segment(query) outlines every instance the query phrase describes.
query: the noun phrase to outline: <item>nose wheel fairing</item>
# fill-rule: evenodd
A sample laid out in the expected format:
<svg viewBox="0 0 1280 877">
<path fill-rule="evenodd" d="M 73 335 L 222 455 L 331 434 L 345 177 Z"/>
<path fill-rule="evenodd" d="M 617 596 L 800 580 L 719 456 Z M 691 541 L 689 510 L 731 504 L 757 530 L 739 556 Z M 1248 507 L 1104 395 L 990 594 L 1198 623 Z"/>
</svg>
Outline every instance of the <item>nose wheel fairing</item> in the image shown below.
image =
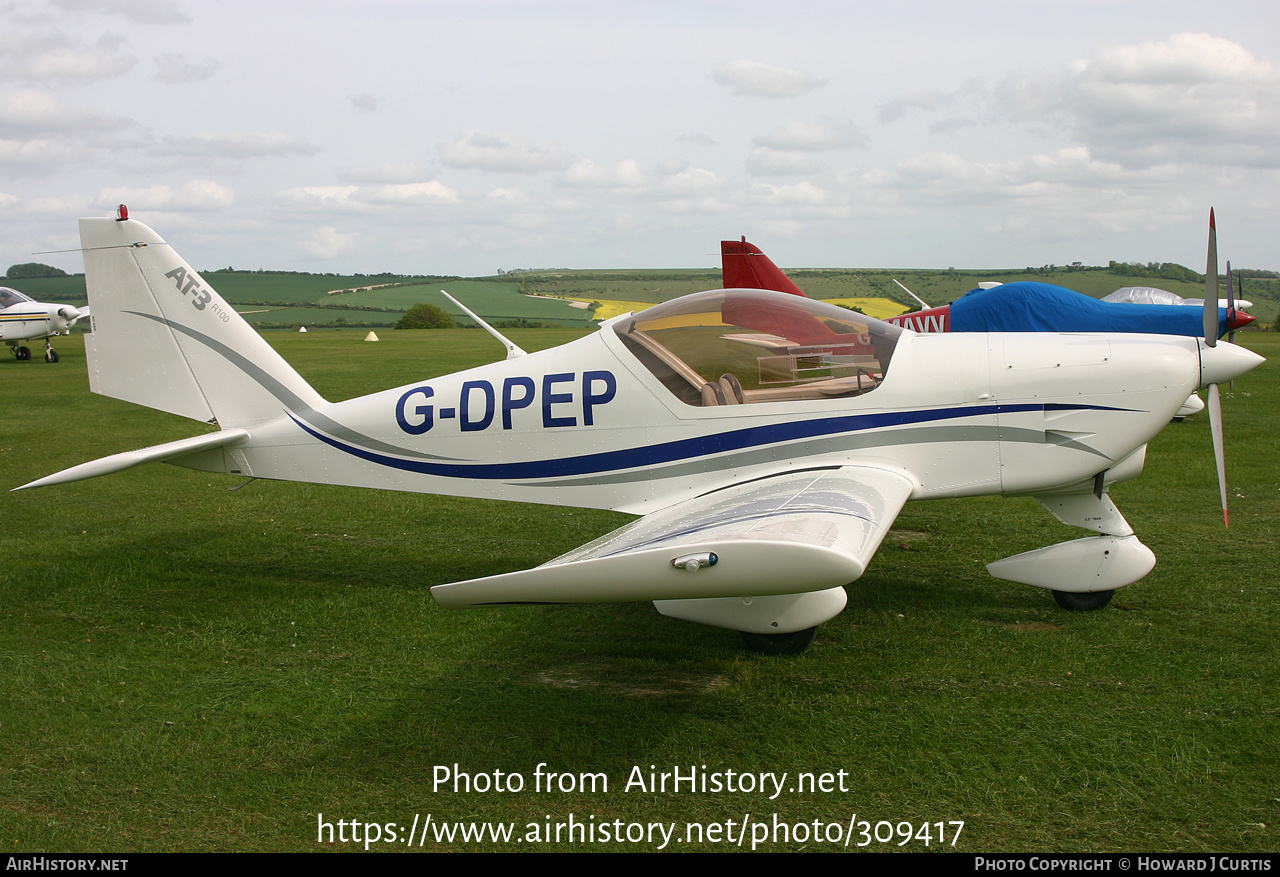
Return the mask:
<svg viewBox="0 0 1280 877">
<path fill-rule="evenodd" d="M 1081 600 L 1067 595 L 1108 593 L 1140 580 L 1153 569 L 1156 561 L 1154 553 L 1142 543 L 1107 494 L 1103 492 L 1066 494 L 1037 497 L 1038 501 L 1063 523 L 1095 531 L 1101 534 L 1028 551 L 990 563 L 986 568 L 993 577 L 1052 590 L 1060 605 L 1077 610 L 1104 607 L 1110 598 L 1097 597 L 1095 605 L 1084 605 Z"/>
</svg>

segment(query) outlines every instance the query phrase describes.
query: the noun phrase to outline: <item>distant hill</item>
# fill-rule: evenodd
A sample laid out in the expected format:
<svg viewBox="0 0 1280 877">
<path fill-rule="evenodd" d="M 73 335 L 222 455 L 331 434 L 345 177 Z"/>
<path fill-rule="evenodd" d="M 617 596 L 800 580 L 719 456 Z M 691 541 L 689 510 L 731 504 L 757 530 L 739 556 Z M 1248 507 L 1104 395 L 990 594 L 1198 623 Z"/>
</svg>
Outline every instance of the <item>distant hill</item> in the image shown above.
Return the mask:
<svg viewBox="0 0 1280 877">
<path fill-rule="evenodd" d="M 655 303 L 692 292 L 720 287 L 719 269 L 520 271 L 481 279 L 439 276 L 343 275 L 221 269 L 202 273 L 207 281 L 259 328 L 293 328 L 304 326 L 391 327 L 412 305 L 423 302 L 441 305 L 463 326 L 471 321 L 437 292 L 443 287 L 490 322 L 528 321 L 573 328 L 592 325 L 593 311 L 565 300 Z M 933 306 L 947 304 L 983 282 L 1046 281 L 1099 298 L 1123 286 L 1151 285 L 1191 298 L 1203 294 L 1203 277 L 1180 265 L 1113 263 L 1104 268 L 1075 265 L 982 270 L 928 269 L 794 269 L 786 271 L 809 296 L 822 299 L 885 298 L 909 307 L 915 304 L 894 282 L 895 278 Z M 83 274 L 60 277 L 0 278 L 0 285 L 10 286 L 43 301 L 83 304 L 86 300 Z M 1274 324 L 1280 309 L 1280 278 L 1276 272 L 1243 270 L 1236 273 L 1244 278 L 1244 296 L 1255 303 L 1251 312 L 1263 323 Z"/>
</svg>

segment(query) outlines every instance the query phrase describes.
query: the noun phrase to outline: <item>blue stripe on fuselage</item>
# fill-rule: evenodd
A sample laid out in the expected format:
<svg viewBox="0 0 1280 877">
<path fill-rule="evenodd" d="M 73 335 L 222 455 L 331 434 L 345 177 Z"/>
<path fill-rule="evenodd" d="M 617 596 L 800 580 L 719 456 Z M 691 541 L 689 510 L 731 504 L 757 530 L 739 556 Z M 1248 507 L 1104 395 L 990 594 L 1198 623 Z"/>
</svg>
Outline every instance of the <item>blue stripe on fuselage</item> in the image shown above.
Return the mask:
<svg viewBox="0 0 1280 877">
<path fill-rule="evenodd" d="M 854 415 L 815 420 L 791 421 L 722 432 L 652 445 L 571 457 L 508 463 L 450 463 L 399 459 L 344 443 L 321 433 L 291 414 L 295 423 L 316 438 L 343 452 L 379 465 L 411 472 L 442 477 L 481 479 L 529 479 L 581 475 L 650 466 L 783 442 L 895 426 L 899 426 L 976 416 L 1050 410 L 1083 410 L 1126 411 L 1133 410 L 1089 405 L 1024 403 Z"/>
</svg>

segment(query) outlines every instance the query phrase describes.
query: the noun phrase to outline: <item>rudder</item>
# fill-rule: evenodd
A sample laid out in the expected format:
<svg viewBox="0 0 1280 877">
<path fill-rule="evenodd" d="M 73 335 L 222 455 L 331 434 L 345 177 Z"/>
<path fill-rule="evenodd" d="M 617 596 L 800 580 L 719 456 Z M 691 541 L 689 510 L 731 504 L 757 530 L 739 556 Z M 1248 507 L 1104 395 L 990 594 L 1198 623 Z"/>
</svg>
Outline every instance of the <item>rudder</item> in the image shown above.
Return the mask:
<svg viewBox="0 0 1280 877">
<path fill-rule="evenodd" d="M 743 288 L 772 290 L 807 297 L 805 293 L 758 248 L 743 237 L 740 241 L 721 241 L 722 269 L 722 281 L 724 288 Z"/>
<path fill-rule="evenodd" d="M 252 426 L 278 417 L 287 410 L 321 407 L 327 403 L 155 231 L 138 221 L 95 218 L 79 220 L 93 330 L 86 338 L 91 390 L 100 394 L 225 427 Z"/>
</svg>

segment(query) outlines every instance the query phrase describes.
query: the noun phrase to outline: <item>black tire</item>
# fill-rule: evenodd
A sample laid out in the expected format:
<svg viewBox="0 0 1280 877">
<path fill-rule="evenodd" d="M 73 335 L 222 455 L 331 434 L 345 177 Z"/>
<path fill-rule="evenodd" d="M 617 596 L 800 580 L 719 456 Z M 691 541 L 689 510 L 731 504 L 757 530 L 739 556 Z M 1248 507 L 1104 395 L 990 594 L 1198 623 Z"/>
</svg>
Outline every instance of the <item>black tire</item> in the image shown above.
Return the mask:
<svg viewBox="0 0 1280 877">
<path fill-rule="evenodd" d="M 1114 594 L 1113 590 L 1085 593 L 1069 592 L 1053 590 L 1052 594 L 1059 607 L 1068 611 L 1094 611 L 1102 609 L 1108 605 Z"/>
<path fill-rule="evenodd" d="M 815 626 L 807 629 L 785 634 L 761 634 L 741 632 L 741 636 L 749 649 L 762 654 L 773 655 L 784 655 L 799 654 L 809 647 L 815 638 L 818 627 Z"/>
<path fill-rule="evenodd" d="M 17 360 L 22 361 L 30 360 L 31 356 L 30 349 L 24 346 L 20 346 L 15 349 L 15 356 Z"/>
<path fill-rule="evenodd" d="M 52 348 L 48 348 L 45 353 L 46 362 L 51 363 L 58 363 L 60 358 L 57 352 Z"/>
</svg>

